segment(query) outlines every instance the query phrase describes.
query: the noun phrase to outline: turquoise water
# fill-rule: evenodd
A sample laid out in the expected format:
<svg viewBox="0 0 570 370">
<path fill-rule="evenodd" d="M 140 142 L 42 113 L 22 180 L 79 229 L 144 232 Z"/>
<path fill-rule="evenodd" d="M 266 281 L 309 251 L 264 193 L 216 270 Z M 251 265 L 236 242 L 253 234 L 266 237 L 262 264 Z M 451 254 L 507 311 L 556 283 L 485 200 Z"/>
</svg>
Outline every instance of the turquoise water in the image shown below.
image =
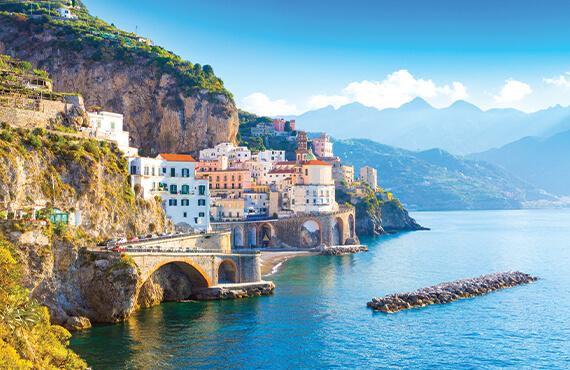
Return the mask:
<svg viewBox="0 0 570 370">
<path fill-rule="evenodd" d="M 370 368 L 570 368 L 570 210 L 442 212 L 413 214 L 418 221 L 432 230 L 366 240 L 370 247 L 370 252 L 340 257 L 307 257 L 290 260 L 283 269 L 272 277 L 278 287 L 274 296 L 235 301 L 164 304 L 138 313 L 124 324 L 94 327 L 73 337 L 72 346 L 96 369 L 133 368 L 308 368 L 331 367 Z M 535 283 L 441 306 L 432 306 L 389 315 L 373 312 L 365 307 L 372 296 L 411 290 L 441 282 L 492 272 L 515 269 L 537 275 L 542 279 Z"/>
</svg>

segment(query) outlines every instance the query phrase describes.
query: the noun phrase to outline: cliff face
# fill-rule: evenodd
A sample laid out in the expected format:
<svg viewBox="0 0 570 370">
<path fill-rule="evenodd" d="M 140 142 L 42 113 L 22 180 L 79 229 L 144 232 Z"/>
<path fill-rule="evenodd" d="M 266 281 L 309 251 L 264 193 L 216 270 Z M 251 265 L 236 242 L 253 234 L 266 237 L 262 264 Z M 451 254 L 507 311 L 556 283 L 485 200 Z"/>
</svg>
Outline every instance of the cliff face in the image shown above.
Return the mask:
<svg viewBox="0 0 570 370">
<path fill-rule="evenodd" d="M 70 212 L 71 225 L 64 227 L 30 221 L 0 221 L 0 236 L 10 241 L 15 247 L 23 272 L 23 285 L 30 290 L 33 298 L 49 308 L 52 321 L 73 330 L 87 326 L 90 320 L 97 322 L 114 322 L 124 319 L 137 308 L 136 296 L 142 284 L 138 270 L 127 257 L 90 251 L 97 241 L 107 238 L 166 232 L 173 228 L 165 219 L 159 200 L 145 201 L 133 193 L 128 182 L 127 162 L 115 147 L 103 142 L 78 138 L 68 134 L 46 133 L 43 129 L 29 130 L 4 127 L 0 129 L 0 213 L 13 214 L 23 213 L 24 220 L 39 208 L 51 209 L 56 208 Z"/>
<path fill-rule="evenodd" d="M 420 230 L 425 229 L 415 221 L 401 205 L 397 200 L 383 200 L 383 196 L 381 192 L 375 192 L 370 189 L 364 189 L 358 194 L 346 188 L 340 188 L 336 190 L 336 198 L 338 203 L 350 203 L 355 207 L 356 213 L 356 231 L 358 235 L 365 236 L 373 236 L 391 232 Z"/>
<path fill-rule="evenodd" d="M 157 62 L 150 60 L 147 54 L 122 55 L 124 49 L 103 43 L 81 41 L 81 34 L 70 33 L 69 29 L 45 22 L 17 19 L 7 15 L 0 15 L 0 52 L 30 61 L 35 67 L 47 70 L 53 78 L 55 91 L 71 91 L 80 93 L 85 99 L 86 107 L 97 106 L 103 109 L 124 114 L 126 130 L 130 132 L 132 145 L 142 148 L 145 154 L 155 154 L 159 152 L 193 152 L 224 141 L 235 142 L 239 123 L 237 110 L 231 97 L 222 90 L 218 91 L 196 88 L 190 89 L 180 80 Z"/>
</svg>

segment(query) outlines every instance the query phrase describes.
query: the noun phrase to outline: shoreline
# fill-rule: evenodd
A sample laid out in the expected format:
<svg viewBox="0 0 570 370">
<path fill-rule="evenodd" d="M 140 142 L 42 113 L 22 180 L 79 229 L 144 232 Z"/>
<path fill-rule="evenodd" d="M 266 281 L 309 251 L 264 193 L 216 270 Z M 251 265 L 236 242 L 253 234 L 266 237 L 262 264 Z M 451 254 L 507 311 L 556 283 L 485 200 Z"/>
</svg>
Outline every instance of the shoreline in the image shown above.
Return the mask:
<svg viewBox="0 0 570 370">
<path fill-rule="evenodd" d="M 274 274 L 279 271 L 288 260 L 296 257 L 318 255 L 318 252 L 304 251 L 291 251 L 275 252 L 262 252 L 261 259 L 261 273 L 262 277 L 270 276 Z"/>
</svg>

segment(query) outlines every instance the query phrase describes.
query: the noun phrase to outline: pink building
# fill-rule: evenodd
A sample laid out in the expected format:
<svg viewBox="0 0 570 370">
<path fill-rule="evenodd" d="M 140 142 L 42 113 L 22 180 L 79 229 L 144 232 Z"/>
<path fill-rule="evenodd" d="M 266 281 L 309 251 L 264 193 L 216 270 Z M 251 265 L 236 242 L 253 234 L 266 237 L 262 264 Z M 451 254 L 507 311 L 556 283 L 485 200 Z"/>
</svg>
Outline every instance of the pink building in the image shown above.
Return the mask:
<svg viewBox="0 0 570 370">
<path fill-rule="evenodd" d="M 291 131 L 295 131 L 295 120 L 286 121 L 285 119 L 274 119 L 273 122 L 274 128 L 276 132 L 284 132 L 285 130 L 286 124 L 288 121 L 291 129 Z"/>
<path fill-rule="evenodd" d="M 274 119 L 273 122 L 274 127 L 275 131 L 279 132 L 283 132 L 285 129 L 285 125 L 286 121 L 283 119 Z"/>
<path fill-rule="evenodd" d="M 209 172 L 222 171 L 228 169 L 228 158 L 225 156 L 221 156 L 214 160 L 201 160 L 196 164 L 195 169 L 196 173 L 205 172 Z"/>
</svg>

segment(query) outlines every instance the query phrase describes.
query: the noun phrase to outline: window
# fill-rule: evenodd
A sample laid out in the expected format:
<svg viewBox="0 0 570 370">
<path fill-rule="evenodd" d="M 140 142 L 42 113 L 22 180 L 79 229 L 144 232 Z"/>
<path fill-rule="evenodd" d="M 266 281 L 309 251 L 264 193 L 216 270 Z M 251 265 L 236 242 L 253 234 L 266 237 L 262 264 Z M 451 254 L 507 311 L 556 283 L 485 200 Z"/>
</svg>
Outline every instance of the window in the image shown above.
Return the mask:
<svg viewBox="0 0 570 370">
<path fill-rule="evenodd" d="M 169 206 L 177 206 L 177 200 L 175 199 L 169 199 Z"/>
<path fill-rule="evenodd" d="M 200 212 L 199 215 L 199 217 L 205 217 L 205 213 L 204 212 Z"/>
<path fill-rule="evenodd" d="M 206 191 L 206 186 L 204 185 L 199 185 L 198 189 L 199 191 L 199 195 L 205 195 Z"/>
<path fill-rule="evenodd" d="M 134 165 L 132 165 L 131 168 L 131 174 L 136 174 L 137 170 L 137 167 Z"/>
<path fill-rule="evenodd" d="M 181 206 L 189 206 L 189 199 L 182 199 L 181 202 Z"/>
<path fill-rule="evenodd" d="M 206 200 L 204 199 L 199 199 L 198 202 L 198 206 L 205 206 L 206 204 Z"/>
<path fill-rule="evenodd" d="M 189 189 L 190 189 L 188 185 L 182 185 L 181 190 L 181 194 L 189 194 Z"/>
<path fill-rule="evenodd" d="M 173 185 L 175 184 L 171 185 L 170 186 L 170 193 L 173 194 L 177 194 L 177 185 Z"/>
<path fill-rule="evenodd" d="M 184 218 L 187 218 L 187 212 L 184 212 L 183 215 Z"/>
<path fill-rule="evenodd" d="M 190 173 L 189 169 L 185 168 L 183 168 L 182 171 L 182 177 L 190 177 Z"/>
<path fill-rule="evenodd" d="M 155 167 L 152 167 L 151 170 L 152 176 L 155 176 Z"/>
<path fill-rule="evenodd" d="M 162 173 L 165 174 L 166 174 L 167 169 L 165 168 L 167 167 L 163 167 L 162 169 Z"/>
<path fill-rule="evenodd" d="M 194 223 L 197 224 L 198 224 L 198 219 L 196 216 L 194 219 Z"/>
<path fill-rule="evenodd" d="M 305 169 L 305 175 L 308 176 L 308 169 Z"/>
</svg>

